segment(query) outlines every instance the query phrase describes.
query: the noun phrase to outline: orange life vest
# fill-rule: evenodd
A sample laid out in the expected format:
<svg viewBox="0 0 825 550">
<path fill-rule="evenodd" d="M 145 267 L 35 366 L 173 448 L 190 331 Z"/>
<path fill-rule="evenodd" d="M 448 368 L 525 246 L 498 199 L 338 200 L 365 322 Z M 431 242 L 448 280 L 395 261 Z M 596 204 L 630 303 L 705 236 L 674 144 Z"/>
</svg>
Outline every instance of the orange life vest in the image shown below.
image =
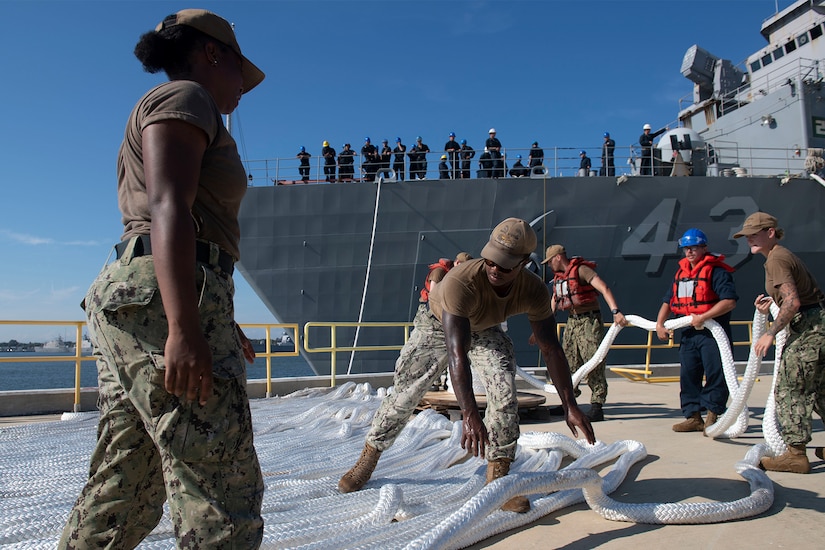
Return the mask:
<svg viewBox="0 0 825 550">
<path fill-rule="evenodd" d="M 591 304 L 598 301 L 598 291 L 590 284 L 581 282 L 578 276 L 579 267 L 583 265 L 587 266 L 595 270 L 596 264 L 577 256 L 570 258 L 568 268 L 562 273 L 554 273 L 553 292 L 556 299 L 556 305 L 557 309 L 566 310 L 575 307 Z"/>
<path fill-rule="evenodd" d="M 707 312 L 719 301 L 719 296 L 712 290 L 712 272 L 715 267 L 720 267 L 732 273 L 735 269 L 724 263 L 724 255 L 707 254 L 695 267 L 691 268 L 690 263 L 687 258 L 682 258 L 679 262 L 679 268 L 674 278 L 670 308 L 673 313 L 679 315 L 701 314 Z"/>
<path fill-rule="evenodd" d="M 420 302 L 428 302 L 431 285 L 430 275 L 437 269 L 442 269 L 447 273 L 454 265 L 453 261 L 442 257 L 437 263 L 431 264 L 429 266 L 428 272 L 424 282 L 424 285 L 420 292 Z"/>
</svg>

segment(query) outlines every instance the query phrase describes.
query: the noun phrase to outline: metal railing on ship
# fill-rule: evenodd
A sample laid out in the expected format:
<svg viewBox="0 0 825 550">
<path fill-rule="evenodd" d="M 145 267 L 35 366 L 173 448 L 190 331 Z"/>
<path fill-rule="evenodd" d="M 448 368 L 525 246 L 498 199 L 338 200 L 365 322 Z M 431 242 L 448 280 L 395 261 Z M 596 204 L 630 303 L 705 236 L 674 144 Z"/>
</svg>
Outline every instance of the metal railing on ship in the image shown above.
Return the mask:
<svg viewBox="0 0 825 550">
<path fill-rule="evenodd" d="M 311 322 L 304 325 L 302 345 L 296 345 L 292 351 L 272 351 L 272 329 L 292 330 L 296 337 L 300 334 L 298 325 L 286 323 L 252 324 L 240 323 L 241 329 L 264 329 L 266 345 L 264 352 L 256 352 L 256 357 L 264 357 L 266 361 L 266 396 L 272 396 L 272 359 L 280 357 L 296 357 L 303 351 L 308 354 L 330 354 L 330 386 L 336 386 L 336 355 L 343 352 L 398 351 L 409 338 L 413 324 L 409 322 L 394 323 L 360 322 Z M 654 372 L 653 351 L 679 348 L 671 338 L 667 343 L 657 344 L 653 342 L 653 332 L 646 331 L 645 343 L 633 344 L 613 344 L 610 350 L 645 350 L 645 360 L 642 368 L 620 367 L 610 367 L 611 371 L 632 381 L 652 383 L 679 381 L 679 376 L 656 376 Z M 403 341 L 397 344 L 360 346 L 338 343 L 338 328 L 374 329 L 399 328 Z M 12 362 L 73 362 L 75 366 L 74 405 L 75 412 L 80 412 L 81 376 L 81 364 L 86 361 L 94 361 L 95 357 L 82 354 L 82 346 L 75 345 L 74 356 L 40 354 L 35 357 L 0 357 L 0 364 Z M 38 321 L 0 320 L 0 325 L 23 326 L 75 326 L 76 342 L 82 342 L 83 329 L 86 325 L 84 321 Z M 732 329 L 741 332 L 742 328 L 746 330 L 745 337 L 731 342 L 734 347 L 750 347 L 752 343 L 752 321 L 731 321 Z M 329 345 L 313 345 L 311 336 L 330 342 Z M 557 330 L 560 339 L 566 323 L 558 323 Z M 330 330 L 322 339 L 318 331 Z"/>
<path fill-rule="evenodd" d="M 770 175 L 778 177 L 802 173 L 807 150 L 798 148 L 768 147 L 741 147 L 736 143 L 719 140 L 714 147 L 707 145 L 696 147 L 693 151 L 709 161 L 707 175 L 724 176 Z M 314 184 L 327 184 L 322 158 L 312 162 L 306 181 L 302 181 L 297 158 L 275 158 L 262 160 L 248 160 L 244 162 L 248 172 L 248 185 L 257 187 L 271 185 Z M 557 147 L 545 149 L 542 165 L 527 174 L 526 178 L 538 179 L 579 175 L 580 151 L 587 150 L 593 164 L 588 176 L 604 175 L 601 170 L 601 145 L 589 148 Z M 641 152 L 639 145 L 617 146 L 614 152 L 614 176 L 632 176 L 645 177 L 669 175 L 673 166 L 656 157 L 651 176 L 640 176 Z M 530 149 L 502 148 L 502 160 L 504 164 L 502 177 L 509 178 L 517 155 L 521 155 L 523 165 L 527 168 Z M 426 179 L 440 179 L 438 164 L 442 153 L 430 152 L 427 157 Z M 479 150 L 470 162 L 470 178 L 482 178 L 489 177 L 479 165 Z M 359 157 L 354 166 L 355 174 L 347 183 L 365 181 L 366 171 Z M 391 162 L 389 168 L 376 168 L 376 176 L 385 175 L 384 180 L 398 180 L 400 176 L 393 171 Z M 405 163 L 405 179 L 410 181 L 409 162 Z M 448 171 L 451 179 L 457 179 L 452 168 Z"/>
</svg>

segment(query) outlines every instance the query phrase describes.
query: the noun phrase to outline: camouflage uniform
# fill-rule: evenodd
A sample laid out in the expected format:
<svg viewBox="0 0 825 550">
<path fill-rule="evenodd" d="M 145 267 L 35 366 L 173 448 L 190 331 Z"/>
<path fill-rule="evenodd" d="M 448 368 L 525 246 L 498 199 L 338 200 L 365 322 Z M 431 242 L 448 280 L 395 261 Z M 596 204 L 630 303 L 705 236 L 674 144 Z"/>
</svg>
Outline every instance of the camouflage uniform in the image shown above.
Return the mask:
<svg viewBox="0 0 825 550">
<path fill-rule="evenodd" d="M 825 310 L 817 307 L 798 312 L 789 325 L 790 335 L 781 360 L 775 392 L 777 417 L 783 431 L 783 439 L 787 445 L 805 445 L 811 441 L 812 421 L 812 414 L 814 410 L 825 419 Z"/>
<path fill-rule="evenodd" d="M 121 259 L 105 267 L 89 290 L 85 299 L 89 333 L 98 359 L 100 415 L 97 446 L 91 457 L 89 478 L 68 519 L 58 548 L 133 548 L 152 531 L 161 518 L 163 502 L 168 500 L 178 548 L 258 548 L 263 536 L 263 522 L 260 514 L 264 485 L 253 441 L 250 410 L 245 385 L 245 364 L 233 320 L 233 280 L 208 264 L 198 264 L 197 285 L 203 296 L 199 305 L 201 325 L 213 353 L 214 390 L 206 405 L 185 401 L 165 391 L 163 353 L 168 330 L 151 256 L 133 257 L 134 238 Z"/>
<path fill-rule="evenodd" d="M 395 366 L 394 389 L 382 402 L 374 417 L 371 429 L 366 439 L 367 443 L 380 451 L 388 449 L 393 443 L 430 387 L 447 368 L 448 356 L 442 323 L 427 309 L 420 308 L 414 320 L 414 329 L 402 350 Z M 511 460 L 515 459 L 516 443 L 519 436 L 519 423 L 515 374 L 515 360 L 512 342 L 498 324 L 491 328 L 471 333 L 471 346 L 467 355 L 473 367 L 473 375 L 480 377 L 486 391 L 487 406 L 484 417 L 490 443 L 486 448 L 486 460 L 493 461 L 504 458 Z"/>
<path fill-rule="evenodd" d="M 570 315 L 564 330 L 562 347 L 570 367 L 571 373 L 575 372 L 595 355 L 598 348 L 604 338 L 604 327 L 599 312 L 585 315 Z M 606 376 L 606 361 L 602 360 L 587 376 L 586 380 L 591 390 L 590 403 L 605 404 L 608 391 Z M 576 396 L 580 395 L 581 391 L 576 386 L 575 391 Z"/>
</svg>

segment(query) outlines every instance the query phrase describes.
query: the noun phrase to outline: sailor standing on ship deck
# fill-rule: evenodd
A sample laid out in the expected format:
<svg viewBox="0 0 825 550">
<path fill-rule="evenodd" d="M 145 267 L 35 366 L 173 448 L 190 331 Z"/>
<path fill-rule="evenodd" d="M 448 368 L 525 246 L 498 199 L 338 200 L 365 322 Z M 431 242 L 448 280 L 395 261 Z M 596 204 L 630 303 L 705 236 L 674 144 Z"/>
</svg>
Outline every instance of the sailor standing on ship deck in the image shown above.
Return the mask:
<svg viewBox="0 0 825 550">
<path fill-rule="evenodd" d="M 328 141 L 323 141 L 322 146 L 322 155 L 324 159 L 324 165 L 325 181 L 332 183 L 335 182 L 336 174 L 336 153 L 335 149 L 331 147 Z"/>
<path fill-rule="evenodd" d="M 461 445 L 475 456 L 487 458 L 487 483 L 507 475 L 516 452 L 519 424 L 513 343 L 500 326 L 511 315 L 526 313 L 563 406 L 567 423 L 575 436 L 580 428 L 588 442 L 595 443 L 595 437 L 589 421 L 576 404 L 568 365 L 556 335 L 549 293 L 540 278 L 524 268 L 536 248 L 537 238 L 533 228 L 523 220 L 509 217 L 495 227 L 478 260 L 470 260 L 451 270 L 429 297 L 429 309 L 416 315 L 414 328 L 396 363 L 393 392 L 384 399 L 375 415 L 362 453 L 356 464 L 339 481 L 339 491 L 346 493 L 359 490 L 369 481 L 382 453 L 392 445 L 424 395 L 448 366 L 456 397 L 463 416 Z M 472 389 L 471 361 L 487 392 L 488 403 L 483 423 Z M 501 509 L 523 513 L 529 511 L 531 502 L 524 496 L 516 496 L 506 502 Z"/>
<path fill-rule="evenodd" d="M 643 127 L 643 133 L 638 140 L 641 147 L 642 158 L 641 159 L 640 175 L 651 175 L 652 173 L 651 168 L 653 164 L 653 149 L 654 139 L 666 131 L 666 127 L 659 130 L 655 133 L 651 134 L 651 128 L 650 124 L 645 124 Z"/>
<path fill-rule="evenodd" d="M 615 141 L 611 138 L 609 133 L 605 132 L 603 136 L 604 140 L 601 158 L 602 165 L 600 171 L 600 176 L 615 176 L 614 154 L 615 148 Z"/>
<path fill-rule="evenodd" d="M 402 142 L 401 137 L 396 137 L 396 145 L 393 151 L 394 154 L 393 169 L 399 182 L 405 180 L 405 160 L 406 146 Z"/>
</svg>

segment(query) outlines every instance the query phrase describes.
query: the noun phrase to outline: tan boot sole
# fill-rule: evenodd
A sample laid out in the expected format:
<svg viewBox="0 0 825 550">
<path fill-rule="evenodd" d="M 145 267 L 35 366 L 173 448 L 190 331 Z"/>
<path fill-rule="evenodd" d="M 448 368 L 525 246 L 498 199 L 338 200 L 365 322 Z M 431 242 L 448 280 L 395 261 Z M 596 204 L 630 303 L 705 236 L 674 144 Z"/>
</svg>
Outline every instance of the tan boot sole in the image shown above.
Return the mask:
<svg viewBox="0 0 825 550">
<path fill-rule="evenodd" d="M 525 513 L 529 511 L 531 507 L 530 504 L 529 499 L 523 496 L 516 496 L 507 501 L 501 508 L 501 510 L 506 511 L 518 513 Z"/>
</svg>

